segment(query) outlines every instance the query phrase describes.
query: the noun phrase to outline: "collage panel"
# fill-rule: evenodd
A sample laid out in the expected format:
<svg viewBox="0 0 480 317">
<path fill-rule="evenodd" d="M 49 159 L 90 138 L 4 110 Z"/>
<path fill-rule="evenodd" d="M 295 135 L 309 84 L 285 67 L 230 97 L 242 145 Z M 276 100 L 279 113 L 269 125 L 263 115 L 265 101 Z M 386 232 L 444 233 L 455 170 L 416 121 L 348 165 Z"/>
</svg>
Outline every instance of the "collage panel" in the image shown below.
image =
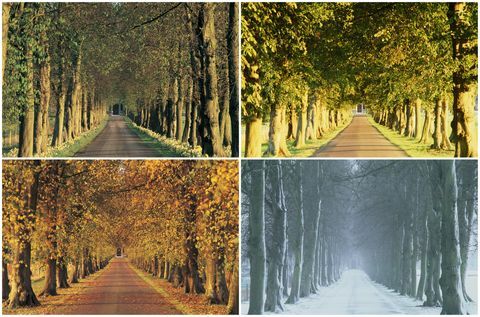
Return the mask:
<svg viewBox="0 0 480 317">
<path fill-rule="evenodd" d="M 61 2 L 3 2 L 3 9 L 3 110 L 2 157 L 90 157 L 94 158 L 151 157 L 238 157 L 239 55 L 239 5 L 235 2 L 174 2 L 89 2 L 83 3 Z"/>
<path fill-rule="evenodd" d="M 96 314 L 215 315 L 238 314 L 238 234 L 239 230 L 238 213 L 238 160 L 4 160 L 2 180 L 3 195 L 2 220 L 3 314 L 54 314 L 59 315 L 82 314 Z"/>
<path fill-rule="evenodd" d="M 46 314 L 239 315 L 255 314 L 313 315 L 478 314 L 478 3 L 473 1 L 449 3 L 406 2 L 93 2 L 2 2 L 2 315 Z"/>
<path fill-rule="evenodd" d="M 434 159 L 448 157 L 478 157 L 478 2 L 387 2 L 297 2 L 289 3 L 267 2 L 242 2 L 242 157 L 400 157 L 418 157 Z"/>
<path fill-rule="evenodd" d="M 450 314 L 478 314 L 478 239 L 478 168 L 476 160 L 298 160 L 246 160 L 242 161 L 241 190 L 241 314 L 332 315 L 382 315 L 405 314 L 421 315 Z"/>
</svg>

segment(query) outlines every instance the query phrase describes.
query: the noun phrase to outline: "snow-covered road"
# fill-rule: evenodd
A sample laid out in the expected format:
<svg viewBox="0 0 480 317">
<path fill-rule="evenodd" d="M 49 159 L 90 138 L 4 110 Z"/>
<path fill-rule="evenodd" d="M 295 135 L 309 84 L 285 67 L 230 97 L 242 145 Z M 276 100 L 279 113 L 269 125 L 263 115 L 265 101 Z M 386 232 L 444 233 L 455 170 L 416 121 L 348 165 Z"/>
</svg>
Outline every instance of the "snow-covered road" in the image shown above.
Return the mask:
<svg viewBox="0 0 480 317">
<path fill-rule="evenodd" d="M 441 308 L 437 307 L 433 308 L 428 308 L 421 306 L 422 302 L 408 297 L 400 295 L 382 285 L 372 282 L 365 272 L 358 270 L 348 270 L 343 273 L 341 279 L 336 283 L 328 287 L 321 288 L 319 292 L 307 298 L 302 298 L 299 303 L 292 305 L 285 305 L 285 311 L 281 314 L 298 315 L 321 315 L 325 314 L 340 315 L 362 314 L 366 315 L 389 314 L 411 314 L 420 315 L 440 314 Z M 470 314 L 476 314 L 477 308 L 475 303 L 470 303 L 469 308 Z M 242 313 L 246 314 L 248 311 L 248 303 L 242 303 Z"/>
</svg>

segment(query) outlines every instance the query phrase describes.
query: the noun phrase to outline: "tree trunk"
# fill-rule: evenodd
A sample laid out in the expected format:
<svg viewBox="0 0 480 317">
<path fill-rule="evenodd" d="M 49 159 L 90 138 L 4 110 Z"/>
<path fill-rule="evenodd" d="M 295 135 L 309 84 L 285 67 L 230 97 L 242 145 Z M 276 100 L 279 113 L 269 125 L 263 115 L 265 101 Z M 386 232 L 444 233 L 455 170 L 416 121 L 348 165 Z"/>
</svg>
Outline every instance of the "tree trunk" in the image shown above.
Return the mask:
<svg viewBox="0 0 480 317">
<path fill-rule="evenodd" d="M 231 157 L 239 157 L 239 92 L 238 81 L 239 83 L 238 46 L 239 36 L 238 34 L 239 6 L 237 2 L 231 2 L 229 5 L 229 19 L 227 35 L 227 44 L 228 66 L 229 90 L 230 94 L 229 103 L 229 111 L 231 126 Z"/>
<path fill-rule="evenodd" d="M 8 266 L 4 256 L 3 255 L 2 262 L 2 300 L 7 300 L 9 296 L 10 290 L 10 285 L 8 273 Z"/>
<path fill-rule="evenodd" d="M 290 156 L 290 153 L 287 147 L 286 140 L 286 133 L 285 129 L 286 125 L 286 120 L 285 107 L 280 105 L 272 104 L 271 107 L 270 118 L 269 141 L 268 148 L 266 154 L 277 157 L 280 156 Z"/>
<path fill-rule="evenodd" d="M 182 137 L 183 119 L 182 114 L 183 116 L 185 98 L 184 93 L 184 82 L 183 78 L 180 78 L 178 86 L 178 100 L 176 106 L 176 129 L 175 138 L 179 141 L 180 141 Z"/>
<path fill-rule="evenodd" d="M 445 161 L 436 162 L 441 170 L 443 190 L 443 198 L 441 230 L 441 235 L 442 265 L 441 263 L 442 274 L 440 280 L 440 285 L 442 290 L 443 298 L 442 314 L 449 314 L 462 315 L 466 314 L 466 306 L 462 291 L 460 270 L 461 262 L 459 238 L 457 200 L 457 185 L 454 161 Z"/>
<path fill-rule="evenodd" d="M 78 283 L 79 273 L 79 262 L 77 258 L 75 258 L 73 268 L 74 266 L 74 269 L 71 276 L 70 283 Z"/>
<path fill-rule="evenodd" d="M 402 255 L 403 253 L 402 262 L 402 266 L 403 270 L 402 275 L 402 286 L 400 292 L 401 295 L 409 295 L 411 287 L 411 260 L 413 249 L 412 229 L 413 221 L 413 215 L 411 210 L 411 206 L 407 205 L 405 207 L 406 211 L 405 212 L 403 224 L 404 228 L 403 248 Z M 408 197 L 407 192 L 407 183 L 404 186 L 404 201 L 407 201 Z"/>
<path fill-rule="evenodd" d="M 216 286 L 217 264 L 216 258 L 213 256 L 209 256 L 206 260 L 205 275 L 206 273 L 205 289 L 205 293 L 207 300 L 207 304 L 218 304 L 219 300 L 217 291 Z"/>
<path fill-rule="evenodd" d="M 308 97 L 308 89 L 302 96 L 302 102 L 301 107 L 298 111 L 298 116 L 299 118 L 295 143 L 295 147 L 298 148 L 302 147 L 305 145 L 306 137 L 307 117 Z"/>
<path fill-rule="evenodd" d="M 431 129 L 432 115 L 430 110 L 425 108 L 425 115 L 423 127 L 421 134 L 420 141 L 418 142 L 425 144 L 429 144 L 431 141 L 431 132 L 430 134 Z"/>
<path fill-rule="evenodd" d="M 286 214 L 285 199 L 283 190 L 282 173 L 282 169 L 281 160 L 274 165 L 270 165 L 270 180 L 272 188 L 271 195 L 273 219 L 272 227 L 274 231 L 267 254 L 268 258 L 268 266 L 267 283 L 265 307 L 265 311 L 279 312 L 284 310 L 283 303 L 283 285 L 281 280 L 286 247 Z"/>
<path fill-rule="evenodd" d="M 8 37 L 8 33 L 10 16 L 10 12 L 12 4 L 8 2 L 4 3 L 2 3 L 2 77 L 4 81 L 4 76 L 5 66 L 7 62 L 7 57 Z"/>
<path fill-rule="evenodd" d="M 230 279 L 229 290 L 229 296 L 227 306 L 227 314 L 232 314 L 234 315 L 239 313 L 239 280 L 238 267 L 238 263 L 233 264 L 233 271 Z"/>
<path fill-rule="evenodd" d="M 265 216 L 264 211 L 265 175 L 265 162 L 259 160 L 249 161 L 249 166 L 252 170 L 251 177 L 251 196 L 249 214 L 249 237 L 248 241 L 250 266 L 250 278 L 251 282 L 249 298 L 250 302 L 248 314 L 263 314 L 265 299 L 265 276 L 266 262 L 265 239 Z"/>
<path fill-rule="evenodd" d="M 247 119 L 246 126 L 245 154 L 245 157 L 261 157 L 262 131 L 262 117 L 251 117 L 253 118 Z"/>
<path fill-rule="evenodd" d="M 464 17 L 465 3 L 455 2 L 457 3 L 449 3 L 448 15 L 450 19 L 450 33 L 452 38 L 453 56 L 454 61 L 460 65 L 453 73 L 453 110 L 452 133 L 452 138 L 455 145 L 455 157 L 473 157 L 477 156 L 477 146 L 474 134 L 475 128 L 475 123 L 474 102 L 477 90 L 477 75 L 470 74 L 477 66 L 477 57 L 476 40 L 477 34 L 470 35 L 469 28 L 470 22 Z M 470 62 L 469 59 L 475 59 L 475 62 Z M 456 311 L 448 309 L 447 311 Z"/>
<path fill-rule="evenodd" d="M 19 307 L 32 306 L 38 306 L 40 304 L 33 290 L 31 280 L 31 223 L 26 223 L 22 220 L 15 233 L 16 238 L 13 244 L 12 249 L 11 287 L 7 306 L 11 309 Z M 22 219 L 33 219 L 37 209 L 37 200 L 39 188 L 39 172 L 36 172 L 33 183 L 28 190 L 24 190 L 23 195 L 27 206 L 21 212 Z M 34 161 L 35 166 L 39 165 L 41 161 Z"/>
<path fill-rule="evenodd" d="M 405 113 L 406 117 L 405 121 L 406 125 L 404 136 L 410 137 L 414 137 L 414 132 L 415 134 L 414 127 L 414 106 L 412 105 L 410 100 L 406 100 L 405 103 L 405 109 L 406 109 Z"/>
<path fill-rule="evenodd" d="M 47 39 L 43 39 L 43 44 L 46 54 L 45 60 L 41 62 L 40 69 L 40 97 L 39 110 L 37 114 L 36 130 L 35 137 L 36 137 L 35 148 L 36 153 L 42 153 L 46 152 L 47 148 L 48 141 L 49 121 L 49 108 L 51 92 L 50 81 L 50 58 L 48 54 L 48 43 Z M 41 35 L 45 37 L 47 35 Z"/>
<path fill-rule="evenodd" d="M 442 299 L 439 292 L 438 280 L 439 276 L 439 265 L 441 257 L 439 244 L 440 238 L 440 203 L 435 195 L 436 191 L 436 187 L 431 185 L 432 197 L 433 204 L 431 209 L 427 209 L 428 244 L 427 261 L 426 290 L 425 290 L 426 300 L 423 305 L 432 307 L 441 305 Z M 436 183 L 433 179 L 431 182 Z"/>
<path fill-rule="evenodd" d="M 321 167 L 319 161 L 307 161 L 302 163 L 303 167 L 302 174 L 310 177 L 304 177 L 302 186 L 303 190 L 303 204 L 304 224 L 303 263 L 300 288 L 300 297 L 308 297 L 311 292 L 311 287 L 313 280 L 314 264 L 316 245 L 316 240 L 318 228 L 318 221 L 320 214 L 320 205 L 321 203 L 318 185 L 316 184 L 322 183 Z"/>
<path fill-rule="evenodd" d="M 56 147 L 60 145 L 63 141 L 64 136 L 63 135 L 64 125 L 65 111 L 65 107 L 67 94 L 67 90 L 68 86 L 67 84 L 66 75 L 63 68 L 63 63 L 60 63 L 58 67 L 59 77 L 59 83 L 56 92 L 57 96 L 56 100 L 57 104 L 56 109 L 55 123 L 54 128 L 52 142 L 52 146 Z"/>
<path fill-rule="evenodd" d="M 45 277 L 45 283 L 43 291 L 40 294 L 40 296 L 52 296 L 57 295 L 56 288 L 57 287 L 56 280 L 56 258 L 55 258 L 51 256 L 46 260 Z"/>
<path fill-rule="evenodd" d="M 294 164 L 296 164 L 296 174 L 298 178 L 298 182 L 297 186 L 298 190 L 295 194 L 299 204 L 297 210 L 296 208 L 297 214 L 294 225 L 292 241 L 291 245 L 294 251 L 294 255 L 295 259 L 294 269 L 292 277 L 292 285 L 290 293 L 286 303 L 290 304 L 294 304 L 299 301 L 300 291 L 300 286 L 302 273 L 303 253 L 304 231 L 303 204 L 303 195 L 302 166 L 303 162 L 298 161 Z"/>
<path fill-rule="evenodd" d="M 57 262 L 57 276 L 58 288 L 67 288 L 69 287 L 68 280 L 68 276 L 67 263 L 66 263 L 64 258 L 63 257 L 59 257 Z"/>
<path fill-rule="evenodd" d="M 191 79 L 187 79 L 188 87 L 187 92 L 187 96 L 185 104 L 186 105 L 185 110 L 185 124 L 183 129 L 182 140 L 183 143 L 188 143 L 189 141 L 189 135 L 191 123 L 192 102 L 193 92 L 193 86 L 194 86 Z"/>
<path fill-rule="evenodd" d="M 441 123 L 441 144 L 440 146 L 442 149 L 449 150 L 451 149 L 451 145 L 447 131 L 447 114 L 448 110 L 447 99 L 444 95 L 441 100 L 441 111 L 440 115 Z"/>
<path fill-rule="evenodd" d="M 459 184 L 458 197 L 458 209 L 459 231 L 459 237 L 461 261 L 461 269 L 460 267 L 461 277 L 462 291 L 465 301 L 470 302 L 473 301 L 467 293 L 465 285 L 467 268 L 469 257 L 470 240 L 472 229 L 472 221 L 475 208 L 475 204 L 477 193 L 475 188 L 477 171 L 476 165 L 476 161 L 462 161 L 462 164 L 457 164 L 458 186 Z"/>
<path fill-rule="evenodd" d="M 420 240 L 421 242 L 420 250 L 421 262 L 421 273 L 416 294 L 416 298 L 422 301 L 425 290 L 426 279 L 427 269 L 427 259 L 428 237 L 427 214 L 431 208 L 431 199 L 429 194 L 427 192 L 425 200 L 425 208 L 421 211 L 420 222 L 420 228 L 421 236 Z"/>
<path fill-rule="evenodd" d="M 34 110 L 35 106 L 34 87 L 33 50 L 29 45 L 30 41 L 26 41 L 24 52 L 26 59 L 26 103 L 19 117 L 20 122 L 19 141 L 19 148 L 18 157 L 33 157 L 34 141 L 34 125 L 35 115 Z"/>
<path fill-rule="evenodd" d="M 431 147 L 433 149 L 441 149 L 442 136 L 441 125 L 442 124 L 441 119 L 441 114 L 442 110 L 441 105 L 441 101 L 442 100 L 438 99 L 435 101 L 434 116 L 434 128 L 433 139 L 433 143 Z"/>
<path fill-rule="evenodd" d="M 421 130 L 422 130 L 421 126 L 421 122 L 420 120 L 422 107 L 421 104 L 421 100 L 417 98 L 415 101 L 414 107 L 415 113 L 415 125 L 414 136 L 415 138 L 419 138 L 421 135 Z"/>
<path fill-rule="evenodd" d="M 211 156 L 224 156 L 224 152 L 220 136 L 219 123 L 219 111 L 218 88 L 216 53 L 217 45 L 214 18 L 215 3 L 202 3 L 198 17 L 200 33 L 199 48 L 200 54 L 202 58 L 200 59 L 204 73 L 204 96 L 201 100 L 201 125 L 202 153 Z"/>
</svg>

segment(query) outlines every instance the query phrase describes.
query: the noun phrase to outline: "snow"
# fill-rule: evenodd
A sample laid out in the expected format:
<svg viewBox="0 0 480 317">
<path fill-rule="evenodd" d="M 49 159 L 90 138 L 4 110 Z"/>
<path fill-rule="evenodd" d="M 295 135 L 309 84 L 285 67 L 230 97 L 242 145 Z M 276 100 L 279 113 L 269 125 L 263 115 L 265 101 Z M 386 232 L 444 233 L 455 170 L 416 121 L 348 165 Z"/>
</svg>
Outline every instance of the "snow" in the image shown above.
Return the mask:
<svg viewBox="0 0 480 317">
<path fill-rule="evenodd" d="M 285 304 L 285 311 L 280 314 L 293 315 L 349 315 L 353 314 L 376 315 L 380 314 L 384 315 L 397 314 L 430 315 L 440 314 L 441 307 L 422 307 L 422 302 L 406 296 L 402 296 L 389 289 L 384 286 L 371 281 L 367 274 L 360 270 L 347 270 L 342 275 L 341 279 L 336 283 L 328 287 L 323 287 L 319 290 L 318 294 L 314 294 L 307 298 L 302 298 L 296 305 Z M 477 297 L 477 273 L 472 271 L 467 274 L 467 291 L 475 300 Z M 476 303 L 469 303 L 468 309 L 470 314 L 477 314 L 477 307 Z M 248 314 L 248 302 L 243 302 L 241 308 L 243 314 Z"/>
</svg>

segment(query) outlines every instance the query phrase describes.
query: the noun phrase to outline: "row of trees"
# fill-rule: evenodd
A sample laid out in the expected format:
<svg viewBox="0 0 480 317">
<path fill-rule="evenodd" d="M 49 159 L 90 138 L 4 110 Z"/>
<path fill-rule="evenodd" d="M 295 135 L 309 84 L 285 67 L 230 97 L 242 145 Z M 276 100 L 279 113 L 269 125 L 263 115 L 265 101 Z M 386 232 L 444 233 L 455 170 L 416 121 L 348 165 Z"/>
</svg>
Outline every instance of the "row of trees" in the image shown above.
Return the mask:
<svg viewBox="0 0 480 317">
<path fill-rule="evenodd" d="M 279 312 L 284 310 L 284 303 L 293 304 L 301 298 L 317 292 L 319 287 L 329 285 L 339 279 L 344 269 L 361 268 L 374 280 L 400 293 L 423 301 L 424 306 L 432 307 L 441 306 L 443 314 L 467 314 L 466 302 L 471 301 L 465 287 L 469 255 L 476 247 L 476 225 L 478 201 L 476 161 L 412 161 L 406 162 L 384 161 L 269 161 L 244 161 L 242 176 L 242 242 L 244 276 L 250 276 L 249 314 L 261 314 L 265 311 Z M 417 271 L 421 278 L 417 284 Z"/>
<path fill-rule="evenodd" d="M 477 241 L 472 241 L 477 229 L 476 220 L 478 216 L 477 161 L 413 161 L 394 164 L 386 167 L 385 163 L 373 164 L 367 168 L 377 168 L 381 170 L 366 177 L 360 186 L 359 191 L 373 191 L 377 194 L 371 196 L 358 206 L 354 230 L 359 236 L 357 247 L 362 257 L 363 267 L 373 279 L 402 294 L 422 300 L 424 306 L 442 306 L 442 314 L 467 314 L 466 303 L 472 301 L 466 290 L 466 277 L 469 255 Z M 365 231 L 365 228 L 382 228 L 375 231 Z M 421 273 L 417 281 L 417 272 Z M 387 217 L 384 210 L 389 210 Z"/>
<path fill-rule="evenodd" d="M 246 241 L 241 250 L 248 255 L 249 262 L 243 261 L 249 268 L 250 281 L 249 314 L 261 314 L 265 311 L 279 312 L 284 310 L 284 303 L 295 304 L 301 298 L 317 292 L 319 287 L 330 285 L 340 278 L 341 269 L 345 266 L 346 259 L 343 248 L 347 243 L 344 232 L 348 227 L 342 221 L 346 216 L 346 210 L 335 204 L 336 198 L 342 195 L 343 191 L 341 187 L 324 186 L 333 175 L 329 171 L 330 164 L 320 161 L 249 161 L 243 164 L 242 193 L 242 224 L 242 241 Z M 343 164 L 333 163 L 337 169 L 344 170 Z"/>
<path fill-rule="evenodd" d="M 148 98 L 138 96 L 136 100 L 137 110 L 129 115 L 137 124 L 168 137 L 174 138 L 193 147 L 201 145 L 203 154 L 211 156 L 225 156 L 229 150 L 232 157 L 238 157 L 238 83 L 239 79 L 238 62 L 238 28 L 239 10 L 237 2 L 227 4 L 215 3 L 195 4 L 182 4 L 163 25 L 148 29 L 148 36 L 154 37 L 159 31 L 166 36 L 157 39 L 160 47 L 167 46 L 160 54 L 167 56 L 162 65 L 149 65 L 153 67 L 161 67 L 160 83 Z"/>
<path fill-rule="evenodd" d="M 10 308 L 25 306 L 35 306 L 40 304 L 32 288 L 31 273 L 32 262 L 40 261 L 45 263 L 45 282 L 43 290 L 40 295 L 57 295 L 57 288 L 64 288 L 95 271 L 105 266 L 108 260 L 114 252 L 109 244 L 104 231 L 100 229 L 101 224 L 93 220 L 97 211 L 92 201 L 93 189 L 99 183 L 93 183 L 87 162 L 70 163 L 66 161 L 6 161 L 3 165 L 2 187 L 3 191 L 2 222 L 3 226 L 2 257 L 3 280 L 2 289 L 2 297 Z M 68 266 L 72 267 L 69 280 L 68 276 Z"/>
<path fill-rule="evenodd" d="M 139 267 L 156 277 L 167 279 L 173 286 L 183 288 L 185 293 L 204 294 L 208 303 L 227 305 L 227 314 L 239 314 L 238 291 L 239 283 L 238 263 L 239 259 L 238 254 L 238 163 L 234 161 L 187 161 L 185 162 L 172 162 L 168 169 L 170 174 L 158 170 L 158 164 L 149 164 L 145 166 L 156 178 L 148 183 L 148 187 L 157 199 L 142 202 L 141 207 L 131 211 L 135 213 L 136 221 L 125 228 L 129 235 L 129 242 L 126 250 L 134 263 Z M 135 200 L 141 198 L 130 197 Z"/>
<path fill-rule="evenodd" d="M 269 145 L 266 155 L 289 155 L 285 148 L 285 139 L 295 137 L 296 145 L 302 145 L 305 139 L 320 138 L 329 125 L 338 125 L 338 117 L 349 113 L 355 104 L 364 103 L 377 122 L 391 127 L 408 136 L 414 137 L 436 149 L 450 149 L 450 141 L 455 147 L 455 156 L 470 157 L 477 154 L 474 106 L 477 89 L 477 27 L 478 3 L 314 3 L 247 3 L 242 8 L 242 119 L 246 126 L 245 156 L 261 156 L 261 122 L 270 122 Z M 447 135 L 447 113 L 453 114 L 451 135 Z M 296 128 L 296 135 L 290 132 Z"/>
<path fill-rule="evenodd" d="M 69 4 L 63 3 L 4 3 L 3 8 L 3 56 L 4 94 L 3 121 L 9 125 L 19 125 L 19 156 L 31 156 L 45 152 L 48 145 L 57 146 L 98 125 L 113 104 L 123 104 L 136 122 L 140 125 L 193 146 L 201 145 L 204 156 L 238 156 L 238 5 L 234 3 L 226 4 L 204 3 L 146 3 L 141 5 L 124 3 Z M 50 116 L 55 116 L 54 131 L 50 133 Z"/>
<path fill-rule="evenodd" d="M 104 118 L 107 112 L 107 105 L 109 101 L 105 92 L 98 84 L 99 80 L 88 70 L 90 65 L 85 65 L 84 58 L 86 47 L 84 43 L 85 34 L 80 34 L 84 29 L 75 23 L 81 12 L 72 10 L 66 4 L 36 3 L 2 3 L 3 13 L 2 55 L 3 59 L 2 74 L 4 81 L 2 118 L 5 126 L 18 125 L 19 133 L 18 156 L 29 157 L 47 152 L 47 146 L 58 146 L 75 138 L 84 132 L 96 127 Z M 55 118 L 52 133 L 51 121 L 52 111 Z"/>
<path fill-rule="evenodd" d="M 57 287 L 65 287 L 99 268 L 104 267 L 117 248 L 125 248 L 136 264 L 143 265 L 147 262 L 157 263 L 151 268 L 156 276 L 170 278 L 176 287 L 184 287 L 185 293 L 204 294 L 210 303 L 225 304 L 230 314 L 238 312 L 238 168 L 235 161 L 50 161 L 9 161 L 4 163 L 3 190 L 3 295 L 9 308 L 40 305 L 31 285 L 31 262 L 45 262 L 45 287 L 40 295 L 55 295 Z"/>
</svg>

